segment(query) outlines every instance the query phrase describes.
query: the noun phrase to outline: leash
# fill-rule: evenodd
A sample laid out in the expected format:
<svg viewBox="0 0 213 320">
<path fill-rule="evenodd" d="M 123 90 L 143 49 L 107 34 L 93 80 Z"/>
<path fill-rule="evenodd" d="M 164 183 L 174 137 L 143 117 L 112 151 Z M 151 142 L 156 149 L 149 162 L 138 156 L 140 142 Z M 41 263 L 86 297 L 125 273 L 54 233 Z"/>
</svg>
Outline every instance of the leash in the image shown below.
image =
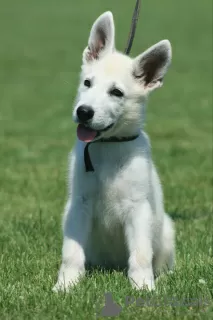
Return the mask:
<svg viewBox="0 0 213 320">
<path fill-rule="evenodd" d="M 129 35 L 126 48 L 124 52 L 125 52 L 128 56 L 131 50 L 134 38 L 137 25 L 137 24 L 139 17 L 140 9 L 141 5 L 141 1 L 139 0 L 137 0 L 136 3 L 132 18 L 130 29 Z"/>
<path fill-rule="evenodd" d="M 138 135 L 134 135 L 134 136 L 119 138 L 115 137 L 111 137 L 107 139 L 102 138 L 102 139 L 94 141 L 87 143 L 84 149 L 84 158 L 85 168 L 86 172 L 94 172 L 94 168 L 92 164 L 89 152 L 89 147 L 91 143 L 102 142 L 126 142 L 134 140 L 138 137 Z M 131 50 L 134 38 L 140 10 L 141 2 L 140 0 L 137 0 L 136 3 L 133 14 L 130 29 L 126 47 L 124 52 L 128 56 Z"/>
</svg>

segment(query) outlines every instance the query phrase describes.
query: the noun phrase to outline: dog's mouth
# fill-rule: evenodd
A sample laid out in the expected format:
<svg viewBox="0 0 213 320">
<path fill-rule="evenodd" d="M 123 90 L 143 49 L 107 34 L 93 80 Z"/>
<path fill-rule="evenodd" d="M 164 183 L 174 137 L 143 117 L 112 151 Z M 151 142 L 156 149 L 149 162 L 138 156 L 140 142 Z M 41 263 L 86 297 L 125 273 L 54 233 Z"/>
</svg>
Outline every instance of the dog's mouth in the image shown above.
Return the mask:
<svg viewBox="0 0 213 320">
<path fill-rule="evenodd" d="M 80 124 L 78 125 L 77 130 L 77 135 L 79 139 L 80 140 L 86 142 L 90 142 L 92 141 L 99 136 L 102 132 L 106 132 L 107 131 L 113 127 L 114 123 L 111 124 L 103 129 L 99 130 L 95 130 L 91 128 L 84 126 L 86 125 Z"/>
</svg>

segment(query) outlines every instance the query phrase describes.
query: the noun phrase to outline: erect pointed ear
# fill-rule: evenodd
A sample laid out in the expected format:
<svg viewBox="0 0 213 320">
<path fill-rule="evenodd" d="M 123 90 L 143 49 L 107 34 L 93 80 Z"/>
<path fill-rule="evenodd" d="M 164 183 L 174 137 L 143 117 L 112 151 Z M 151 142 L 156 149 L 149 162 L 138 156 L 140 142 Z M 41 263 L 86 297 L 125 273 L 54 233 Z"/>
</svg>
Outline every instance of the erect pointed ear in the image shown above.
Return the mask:
<svg viewBox="0 0 213 320">
<path fill-rule="evenodd" d="M 137 57 L 133 63 L 133 73 L 134 77 L 140 81 L 149 92 L 156 88 L 162 86 L 164 76 L 166 73 L 169 66 L 171 62 L 172 51 L 170 42 L 167 40 L 163 40 L 151 47 L 143 53 Z"/>
<path fill-rule="evenodd" d="M 108 12 L 103 13 L 95 22 L 92 27 L 89 38 L 88 43 L 88 47 L 84 50 L 83 55 L 83 61 L 84 63 L 89 62 L 95 59 L 99 59 L 102 55 L 104 55 L 108 52 L 113 51 L 114 47 L 114 41 L 115 33 L 114 28 L 115 30 L 114 24 L 113 17 L 112 13 L 108 11 Z"/>
</svg>

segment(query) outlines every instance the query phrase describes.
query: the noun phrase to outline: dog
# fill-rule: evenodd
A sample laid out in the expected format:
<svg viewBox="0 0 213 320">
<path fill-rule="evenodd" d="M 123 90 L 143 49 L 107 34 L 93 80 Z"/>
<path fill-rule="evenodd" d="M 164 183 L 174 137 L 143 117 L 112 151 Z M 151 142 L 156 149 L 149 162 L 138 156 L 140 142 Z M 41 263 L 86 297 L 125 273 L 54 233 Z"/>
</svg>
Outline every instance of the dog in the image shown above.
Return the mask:
<svg viewBox="0 0 213 320">
<path fill-rule="evenodd" d="M 173 268 L 175 260 L 175 233 L 173 223 L 169 216 L 164 212 L 163 194 L 159 178 L 151 157 L 151 152 L 149 139 L 143 128 L 145 108 L 148 96 L 153 90 L 162 86 L 164 76 L 171 62 L 171 46 L 168 40 L 161 41 L 133 59 L 115 49 L 115 30 L 112 12 L 105 12 L 94 22 L 89 36 L 88 45 L 83 52 L 83 61 L 78 92 L 73 112 L 73 120 L 78 123 L 77 134 L 78 138 L 75 146 L 70 156 L 68 198 L 63 219 L 63 232 L 64 236 L 62 254 L 62 261 L 54 291 L 68 290 L 79 281 L 84 274 L 87 265 L 94 267 L 98 266 L 108 269 L 126 269 L 129 280 L 134 288 L 154 290 L 155 286 L 155 276 Z"/>
</svg>

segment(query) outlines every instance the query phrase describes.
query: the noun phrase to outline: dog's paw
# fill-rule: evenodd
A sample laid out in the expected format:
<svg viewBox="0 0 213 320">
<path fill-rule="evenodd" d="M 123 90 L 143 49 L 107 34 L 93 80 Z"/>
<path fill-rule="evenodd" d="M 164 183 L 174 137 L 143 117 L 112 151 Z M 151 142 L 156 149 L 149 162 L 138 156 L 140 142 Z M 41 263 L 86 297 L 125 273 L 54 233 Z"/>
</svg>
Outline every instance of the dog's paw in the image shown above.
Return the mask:
<svg viewBox="0 0 213 320">
<path fill-rule="evenodd" d="M 133 288 L 139 290 L 148 290 L 150 291 L 155 290 L 155 286 L 154 279 L 153 275 L 147 276 L 143 275 L 142 271 L 137 273 L 129 274 L 129 278 Z"/>
<path fill-rule="evenodd" d="M 59 281 L 58 281 L 52 289 L 52 291 L 56 293 L 61 292 L 68 292 L 70 288 L 70 286 L 65 287 L 67 286 L 63 283 Z"/>
<path fill-rule="evenodd" d="M 79 282 L 80 278 L 83 274 L 83 272 L 76 269 L 65 269 L 61 268 L 61 271 L 60 269 L 58 280 L 56 284 L 53 288 L 53 292 L 69 292 L 71 288 L 77 284 Z"/>
<path fill-rule="evenodd" d="M 133 288 L 137 290 L 146 290 L 151 291 L 155 290 L 155 287 L 154 280 L 150 279 L 143 279 L 143 281 L 138 281 L 136 282 L 135 280 L 131 279 L 130 280 Z"/>
</svg>

